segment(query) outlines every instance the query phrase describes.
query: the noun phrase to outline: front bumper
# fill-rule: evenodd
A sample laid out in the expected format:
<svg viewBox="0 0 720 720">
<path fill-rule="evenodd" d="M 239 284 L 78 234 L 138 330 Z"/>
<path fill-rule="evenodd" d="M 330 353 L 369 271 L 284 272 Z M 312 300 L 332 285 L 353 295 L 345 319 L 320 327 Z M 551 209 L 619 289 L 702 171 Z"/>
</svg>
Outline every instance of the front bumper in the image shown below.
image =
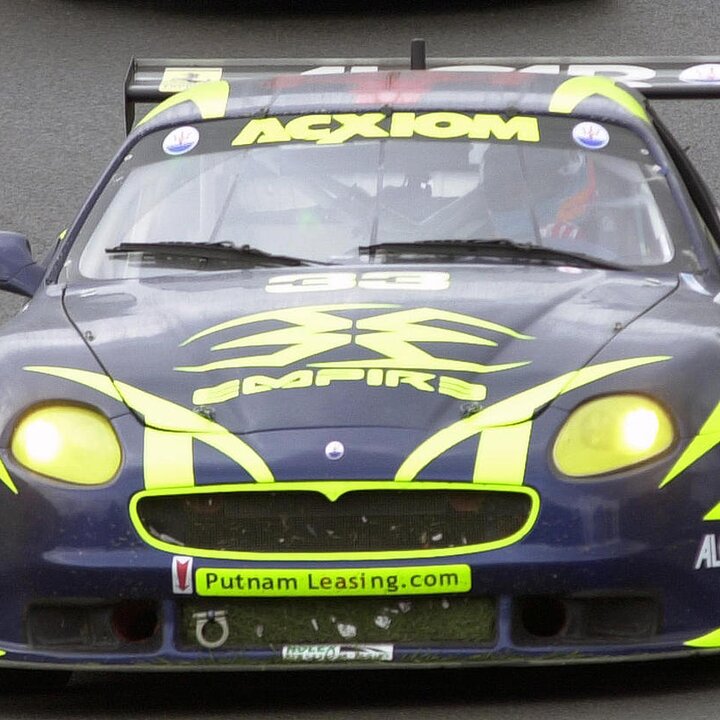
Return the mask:
<svg viewBox="0 0 720 720">
<path fill-rule="evenodd" d="M 446 565 L 434 562 L 434 569 L 468 564 L 473 588 L 467 593 L 401 594 L 347 597 L 198 597 L 197 591 L 178 593 L 173 557 L 151 548 L 99 550 L 56 549 L 27 565 L 23 576 L 4 577 L 0 643 L 2 665 L 90 669 L 98 667 L 123 669 L 254 668 L 368 664 L 387 665 L 447 665 L 553 663 L 646 658 L 692 654 L 699 650 L 687 643 L 720 626 L 715 602 L 717 582 L 713 569 L 694 570 L 692 548 L 688 571 L 681 575 L 669 572 L 663 554 L 649 548 L 621 553 L 618 547 L 588 550 L 582 559 L 572 550 L 552 552 L 542 560 L 536 547 L 533 559 L 521 558 L 528 550 L 521 545 L 479 557 L 456 558 Z M 194 577 L 202 570 L 244 571 L 237 562 L 192 558 Z M 392 567 L 392 563 L 353 563 L 355 571 L 375 574 Z M 399 634 L 388 630 L 388 625 L 418 614 L 417 637 L 408 622 Z M 293 570 L 328 575 L 327 563 L 294 564 Z M 228 626 L 228 637 L 222 640 L 223 625 Z M 276 562 L 268 571 L 284 570 Z"/>
</svg>

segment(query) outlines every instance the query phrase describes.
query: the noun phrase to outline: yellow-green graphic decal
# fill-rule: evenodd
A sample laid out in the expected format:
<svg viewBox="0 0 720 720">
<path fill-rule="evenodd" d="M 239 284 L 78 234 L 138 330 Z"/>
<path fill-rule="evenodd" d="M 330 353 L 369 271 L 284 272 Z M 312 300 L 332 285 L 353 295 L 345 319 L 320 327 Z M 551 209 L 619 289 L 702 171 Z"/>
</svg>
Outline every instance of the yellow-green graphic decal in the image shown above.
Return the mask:
<svg viewBox="0 0 720 720">
<path fill-rule="evenodd" d="M 6 655 L 6 651 L 2 650 L 0 650 L 0 657 L 4 657 L 2 656 Z"/>
<path fill-rule="evenodd" d="M 716 648 L 720 647 L 720 629 L 716 629 L 702 636 L 687 641 L 683 644 L 690 647 L 703 648 Z"/>
<path fill-rule="evenodd" d="M 708 417 L 698 432 L 661 482 L 659 487 L 663 487 L 675 479 L 688 468 L 703 457 L 720 443 L 720 403 L 718 403 Z M 708 521 L 720 521 L 720 503 L 718 503 L 704 515 L 703 520 Z M 720 629 L 716 633 L 720 638 Z"/>
<path fill-rule="evenodd" d="M 255 482 L 213 487 L 213 492 L 310 491 L 322 493 L 331 501 L 349 491 L 367 489 L 377 490 L 402 488 L 408 491 L 457 488 L 459 484 L 428 481 L 409 483 L 429 464 L 455 445 L 469 438 L 478 437 L 478 449 L 471 483 L 462 484 L 466 489 L 525 493 L 531 500 L 531 509 L 523 526 L 511 536 L 480 545 L 396 552 L 342 553 L 340 557 L 349 559 L 444 557 L 499 548 L 516 542 L 528 532 L 536 520 L 539 508 L 539 498 L 535 489 L 523 485 L 534 414 L 556 397 L 616 373 L 669 359 L 669 356 L 652 356 L 606 362 L 567 373 L 495 403 L 437 432 L 418 446 L 400 466 L 393 481 L 334 481 L 275 483 L 271 470 L 254 449 L 221 425 L 184 407 L 100 373 L 61 367 L 29 366 L 26 370 L 62 378 L 93 389 L 126 405 L 143 416 L 146 422 L 143 455 L 145 490 L 132 498 L 130 512 L 135 527 L 148 544 L 165 551 L 205 557 L 250 559 L 267 558 L 268 553 L 246 553 L 197 549 L 174 545 L 166 539 L 154 537 L 144 528 L 137 511 L 138 500 L 148 495 L 169 495 L 208 492 L 208 486 L 195 486 L 193 445 L 196 441 L 212 447 L 244 469 Z M 383 362 L 392 365 L 400 357 L 416 358 L 442 367 L 459 361 L 440 358 L 405 343 L 416 336 L 414 332 L 398 341 L 394 338 L 387 347 L 374 341 L 365 347 L 382 348 Z M 310 315 L 324 327 L 347 329 L 351 322 L 315 306 Z M 368 328 L 381 335 L 385 328 L 406 328 L 407 318 L 426 318 L 426 312 L 396 320 L 371 318 Z M 309 357 L 303 345 L 310 337 L 310 347 L 318 339 L 313 332 L 305 335 L 306 326 L 288 329 L 300 331 L 293 341 L 290 356 Z M 466 342 L 482 346 L 493 342 L 455 331 L 427 326 L 426 330 L 450 333 L 448 342 Z M 522 337 L 507 328 L 473 318 L 472 326 Z M 239 346 L 272 346 L 272 342 L 252 336 L 249 343 L 241 342 Z M 279 559 L 300 560 L 308 554 L 272 554 Z M 313 554 L 314 559 L 338 559 L 338 553 Z M 244 324 L 249 318 L 242 318 L 222 325 L 227 328 Z M 488 372 L 508 367 L 479 365 L 480 371 Z M 188 342 L 217 331 L 218 326 L 191 338 Z M 319 341 L 322 347 L 328 346 L 328 337 Z M 333 367 L 336 372 L 348 372 L 344 367 Z M 278 363 L 292 362 L 284 356 Z M 339 338 L 330 338 L 334 348 Z M 278 352 L 260 358 L 278 357 Z M 283 336 L 282 346 L 287 345 L 287 337 Z M 349 345 L 346 337 L 341 345 Z"/>
<path fill-rule="evenodd" d="M 679 476 L 688 468 L 703 457 L 720 443 L 720 403 L 718 403 L 712 411 L 695 436 L 667 474 L 660 483 L 660 488 L 665 486 Z M 693 641 L 699 647 L 720 647 L 720 630 Z M 716 503 L 702 518 L 706 521 L 720 521 L 720 503 Z M 703 645 L 697 644 L 712 636 L 713 645 Z"/>
<path fill-rule="evenodd" d="M 476 483 L 518 485 L 523 483 L 534 413 L 557 396 L 616 373 L 669 359 L 667 355 L 607 362 L 568 373 L 499 401 L 439 431 L 420 444 L 402 463 L 395 476 L 395 481 L 404 482 L 414 480 L 425 467 L 457 444 L 475 436 L 479 438 L 477 454 L 472 480 Z M 188 488 L 194 485 L 193 440 L 207 444 L 244 468 L 256 483 L 274 482 L 273 473 L 264 461 L 250 446 L 221 425 L 182 406 L 118 381 L 112 381 L 100 373 L 64 368 L 30 366 L 27 370 L 61 377 L 95 389 L 127 405 L 145 417 L 144 474 L 146 488 Z"/>
<path fill-rule="evenodd" d="M 195 85 L 184 91 L 171 96 L 148 112 L 138 123 L 139 126 L 157 116 L 166 110 L 187 101 L 191 101 L 195 104 L 204 120 L 220 118 L 224 117 L 226 110 L 229 93 L 229 85 L 226 81 L 221 80 L 213 82 L 206 82 Z"/>
<path fill-rule="evenodd" d="M 665 486 L 720 443 L 720 403 L 718 403 L 693 439 L 661 482 L 660 487 Z"/>
<path fill-rule="evenodd" d="M 145 418 L 144 474 L 146 487 L 194 486 L 193 449 L 193 440 L 207 444 L 237 463 L 258 483 L 274 482 L 273 474 L 262 458 L 245 442 L 222 426 L 182 406 L 119 381 L 111 381 L 105 374 L 73 369 L 43 366 L 28 366 L 26 370 L 60 377 L 94 389 L 125 404 Z"/>
<path fill-rule="evenodd" d="M 10 476 L 4 464 L 0 459 L 0 480 L 12 493 L 17 495 L 18 491 L 16 486 Z"/>
<path fill-rule="evenodd" d="M 272 117 L 254 118 L 247 121 L 233 141 L 232 146 L 240 146 L 297 141 L 319 144 L 341 144 L 357 138 L 405 138 L 422 137 L 436 139 L 453 139 L 462 138 L 486 140 L 490 138 L 503 141 L 539 142 L 540 136 L 538 121 L 536 117 L 518 115 L 507 118 L 497 114 L 449 112 L 439 111 L 422 113 L 408 112 L 396 112 L 389 114 L 383 112 L 316 114 L 287 118 Z"/>
<path fill-rule="evenodd" d="M 196 592 L 199 596 L 214 597 L 332 597 L 462 593 L 471 590 L 471 569 L 467 564 L 454 565 L 382 568 L 324 569 L 261 569 L 226 569 L 202 568 L 195 573 Z"/>
<path fill-rule="evenodd" d="M 523 483 L 533 415 L 556 397 L 613 374 L 645 365 L 670 359 L 669 356 L 653 356 L 607 362 L 570 372 L 493 404 L 480 411 L 445 428 L 429 438 L 411 453 L 398 470 L 395 479 L 399 481 L 413 480 L 426 466 L 456 445 L 474 436 L 480 436 L 473 482 L 483 482 L 489 476 L 489 472 L 498 471 L 506 483 Z"/>
<path fill-rule="evenodd" d="M 644 107 L 631 93 L 619 86 L 610 78 L 603 76 L 594 76 L 590 77 L 578 76 L 563 82 L 554 92 L 548 108 L 550 112 L 566 114 L 571 114 L 582 101 L 594 95 L 599 95 L 612 100 L 643 121 L 649 122 L 649 118 Z"/>
<path fill-rule="evenodd" d="M 412 388 L 421 392 L 442 394 L 461 400 L 480 401 L 486 398 L 487 387 L 483 384 L 444 373 L 448 372 L 480 374 L 504 371 L 527 365 L 528 361 L 492 364 L 445 356 L 420 348 L 428 345 L 488 348 L 498 347 L 498 342 L 484 335 L 492 333 L 516 340 L 528 341 L 534 339 L 508 327 L 465 314 L 428 307 L 405 309 L 393 304 L 363 303 L 309 306 L 268 311 L 234 319 L 203 330 L 182 343 L 183 347 L 217 333 L 266 327 L 268 323 L 279 323 L 284 327 L 247 334 L 212 346 L 210 352 L 224 357 L 200 365 L 175 367 L 176 371 L 201 374 L 219 370 L 282 369 L 304 361 L 304 367 L 279 374 L 254 374 L 197 389 L 193 395 L 195 405 L 217 404 L 244 395 L 251 395 L 276 390 L 289 390 L 313 387 L 320 388 L 347 382 L 360 382 L 371 388 Z M 318 356 L 343 349 L 352 351 L 353 359 L 317 361 Z M 367 315 L 357 320 L 347 316 L 356 311 L 364 311 Z M 265 348 L 263 354 L 253 354 L 252 348 Z"/>
</svg>

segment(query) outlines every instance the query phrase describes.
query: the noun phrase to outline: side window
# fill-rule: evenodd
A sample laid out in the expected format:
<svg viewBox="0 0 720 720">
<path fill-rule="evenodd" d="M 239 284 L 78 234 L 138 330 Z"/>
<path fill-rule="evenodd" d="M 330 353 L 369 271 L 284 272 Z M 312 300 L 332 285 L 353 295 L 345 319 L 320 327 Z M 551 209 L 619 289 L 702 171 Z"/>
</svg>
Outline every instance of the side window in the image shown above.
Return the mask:
<svg viewBox="0 0 720 720">
<path fill-rule="evenodd" d="M 716 261 L 720 258 L 719 250 L 720 246 L 720 209 L 711 192 L 690 160 L 655 112 L 650 106 L 650 112 L 656 128 L 665 145 L 667 150 L 684 182 L 689 196 L 692 202 L 699 225 L 708 239 L 709 246 L 712 250 Z"/>
<path fill-rule="evenodd" d="M 703 232 L 707 240 L 709 246 L 713 252 L 716 260 L 720 265 L 720 239 L 715 237 L 699 212 L 697 212 L 697 221 Z M 715 216 L 720 225 L 720 207 L 714 206 L 714 212 Z"/>
</svg>

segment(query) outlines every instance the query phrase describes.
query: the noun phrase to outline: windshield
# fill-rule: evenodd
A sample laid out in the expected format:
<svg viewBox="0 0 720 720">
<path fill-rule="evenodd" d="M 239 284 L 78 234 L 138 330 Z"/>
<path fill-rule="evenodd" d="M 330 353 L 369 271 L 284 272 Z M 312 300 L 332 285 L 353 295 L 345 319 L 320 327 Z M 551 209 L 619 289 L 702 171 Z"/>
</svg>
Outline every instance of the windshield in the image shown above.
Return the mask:
<svg viewBox="0 0 720 720">
<path fill-rule="evenodd" d="M 664 266 L 690 254 L 685 228 L 663 174 L 638 136 L 623 127 L 552 117 L 503 119 L 495 114 L 419 113 L 375 114 L 348 138 L 340 119 L 350 115 L 222 120 L 151 134 L 137 144 L 105 188 L 68 258 L 67 275 L 106 279 L 197 272 L 203 268 L 201 262 L 170 262 L 169 255 L 132 250 L 128 244 L 184 243 L 244 248 L 316 262 L 341 264 L 408 262 L 407 254 L 367 253 L 367 246 L 428 241 L 507 240 L 588 256 L 630 267 Z M 488 262 L 488 252 L 475 243 L 465 252 L 442 258 L 442 262 Z M 438 261 L 437 246 L 412 249 L 412 262 Z"/>
</svg>

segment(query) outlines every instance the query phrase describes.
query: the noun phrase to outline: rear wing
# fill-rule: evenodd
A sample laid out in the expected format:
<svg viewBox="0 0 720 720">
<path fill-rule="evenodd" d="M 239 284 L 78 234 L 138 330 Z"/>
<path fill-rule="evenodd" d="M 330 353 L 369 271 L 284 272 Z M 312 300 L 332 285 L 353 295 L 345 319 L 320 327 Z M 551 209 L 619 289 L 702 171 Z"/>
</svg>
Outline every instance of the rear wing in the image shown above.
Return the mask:
<svg viewBox="0 0 720 720">
<path fill-rule="evenodd" d="M 223 79 L 234 80 L 258 75 L 355 73 L 406 69 L 481 72 L 506 72 L 515 71 L 556 75 L 565 74 L 571 76 L 606 75 L 636 89 L 650 99 L 701 99 L 720 98 L 720 56 L 650 57 L 426 57 L 424 40 L 412 40 L 410 58 L 288 58 L 236 59 L 132 59 L 125 81 L 125 120 L 128 133 L 134 122 L 136 105 L 142 103 L 159 103 L 171 94 L 185 90 L 197 83 Z"/>
</svg>

